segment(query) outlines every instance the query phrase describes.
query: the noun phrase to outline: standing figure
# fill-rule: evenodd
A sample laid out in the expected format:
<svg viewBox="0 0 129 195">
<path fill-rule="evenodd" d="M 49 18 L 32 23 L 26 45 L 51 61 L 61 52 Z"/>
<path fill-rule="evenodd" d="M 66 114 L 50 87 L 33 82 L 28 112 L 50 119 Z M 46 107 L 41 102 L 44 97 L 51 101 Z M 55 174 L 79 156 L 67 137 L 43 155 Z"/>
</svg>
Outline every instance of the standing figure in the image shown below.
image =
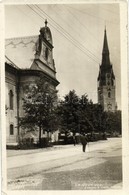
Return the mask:
<svg viewBox="0 0 129 195">
<path fill-rule="evenodd" d="M 88 141 L 87 137 L 84 133 L 80 136 L 80 140 L 82 145 L 82 151 L 85 152 L 87 143 Z"/>
<path fill-rule="evenodd" d="M 74 147 L 76 144 L 76 139 L 75 135 L 73 135 L 73 139 Z"/>
</svg>

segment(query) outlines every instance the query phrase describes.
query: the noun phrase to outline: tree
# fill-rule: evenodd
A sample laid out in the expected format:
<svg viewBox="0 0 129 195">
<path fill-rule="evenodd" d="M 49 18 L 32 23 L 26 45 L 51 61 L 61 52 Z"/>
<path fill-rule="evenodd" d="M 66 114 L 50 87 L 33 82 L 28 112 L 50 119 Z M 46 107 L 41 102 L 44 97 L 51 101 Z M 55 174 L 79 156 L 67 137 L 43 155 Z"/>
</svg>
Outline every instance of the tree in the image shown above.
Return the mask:
<svg viewBox="0 0 129 195">
<path fill-rule="evenodd" d="M 57 116 L 59 123 L 59 129 L 63 130 L 64 131 L 66 136 L 68 135 L 69 131 L 73 133 L 74 134 L 78 132 L 79 133 L 83 132 L 92 134 L 94 132 L 100 133 L 100 136 L 105 134 L 105 130 L 107 132 L 113 131 L 113 129 L 117 129 L 120 133 L 121 129 L 121 119 L 120 112 L 118 111 L 114 113 L 104 111 L 102 106 L 99 104 L 95 104 L 90 100 L 89 100 L 87 95 L 85 94 L 80 97 L 76 94 L 75 90 L 71 90 L 66 96 L 65 94 L 64 100 L 61 100 L 60 103 L 57 108 Z"/>
<path fill-rule="evenodd" d="M 78 123 L 77 125 L 78 108 L 79 104 L 78 106 L 79 97 L 77 96 L 75 91 L 73 90 L 69 92 L 64 98 L 64 100 L 60 101 L 60 103 L 57 108 L 57 114 L 60 121 L 60 128 L 65 131 L 66 134 L 68 130 L 69 130 L 74 133 L 76 132 Z"/>
<path fill-rule="evenodd" d="M 110 133 L 113 134 L 113 133 L 117 134 L 121 134 L 121 111 L 117 110 L 119 111 L 111 112 L 107 112 L 106 115 L 106 122 L 105 131 Z"/>
<path fill-rule="evenodd" d="M 93 114 L 93 120 L 92 118 L 94 126 L 94 127 L 97 132 L 103 132 L 104 124 L 105 126 L 105 112 L 103 110 L 102 106 L 99 104 L 94 104 L 92 112 Z"/>
<path fill-rule="evenodd" d="M 95 128 L 94 129 L 93 116 L 93 111 L 94 105 L 92 101 L 88 99 L 88 95 L 86 94 L 85 94 L 81 96 L 80 101 L 80 114 L 79 118 L 80 124 L 80 128 L 84 130 L 83 131 L 87 132 L 85 133 L 92 132 Z"/>
<path fill-rule="evenodd" d="M 23 99 L 23 104 L 24 116 L 20 118 L 20 125 L 22 128 L 26 128 L 29 130 L 33 130 L 38 128 L 39 132 L 39 145 L 41 148 L 41 132 L 44 131 L 53 131 L 56 129 L 55 110 L 55 106 L 57 99 L 57 91 L 50 88 L 50 87 L 46 81 L 44 84 L 44 79 L 41 75 L 40 78 L 36 80 L 36 82 L 28 86 L 28 92 L 24 98 Z"/>
<path fill-rule="evenodd" d="M 92 114 L 93 106 L 93 102 L 89 100 L 87 95 L 85 95 L 81 96 L 81 98 L 76 94 L 75 90 L 71 90 L 73 91 L 69 91 L 69 92 L 60 103 L 60 104 L 58 107 L 58 116 L 60 119 L 60 127 L 65 131 L 66 135 L 68 131 L 70 131 L 74 134 L 78 132 L 80 133 L 82 131 L 88 132 L 93 130 L 94 129 L 92 119 L 93 112 Z"/>
</svg>

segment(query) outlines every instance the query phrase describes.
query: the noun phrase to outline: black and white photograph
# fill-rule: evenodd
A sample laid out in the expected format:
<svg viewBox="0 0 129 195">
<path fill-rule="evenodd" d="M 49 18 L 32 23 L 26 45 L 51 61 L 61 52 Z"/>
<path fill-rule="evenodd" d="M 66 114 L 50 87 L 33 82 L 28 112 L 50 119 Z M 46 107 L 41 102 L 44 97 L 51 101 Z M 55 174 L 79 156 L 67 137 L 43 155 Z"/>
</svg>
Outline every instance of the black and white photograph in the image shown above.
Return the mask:
<svg viewBox="0 0 129 195">
<path fill-rule="evenodd" d="M 4 127 L 5 149 L 4 153 L 6 164 L 5 173 L 7 179 L 3 179 L 8 191 L 23 191 L 39 191 L 62 191 L 67 190 L 98 191 L 102 192 L 108 190 L 120 192 L 123 188 L 124 184 L 123 169 L 123 156 L 126 157 L 122 142 L 126 143 L 124 136 L 128 135 L 128 130 L 123 123 L 125 114 L 125 109 L 126 97 L 124 102 L 122 94 L 127 95 L 127 92 L 123 93 L 124 88 L 123 83 L 127 81 L 127 74 L 123 79 L 124 71 L 126 72 L 127 64 L 123 63 L 122 52 L 122 44 L 121 15 L 120 1 L 101 3 L 94 2 L 72 3 L 55 3 L 46 3 L 41 3 L 7 4 L 4 5 L 4 23 L 5 27 L 4 36 L 4 81 L 5 103 L 4 107 L 5 123 Z M 122 26 L 126 29 L 126 23 Z"/>
</svg>

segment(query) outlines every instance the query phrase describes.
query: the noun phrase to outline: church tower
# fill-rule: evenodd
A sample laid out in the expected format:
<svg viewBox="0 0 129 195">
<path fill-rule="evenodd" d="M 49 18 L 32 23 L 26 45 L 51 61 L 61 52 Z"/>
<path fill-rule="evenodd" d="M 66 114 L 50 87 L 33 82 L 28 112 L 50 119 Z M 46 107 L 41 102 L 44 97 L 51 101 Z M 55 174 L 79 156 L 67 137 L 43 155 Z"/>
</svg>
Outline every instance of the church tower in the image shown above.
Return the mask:
<svg viewBox="0 0 129 195">
<path fill-rule="evenodd" d="M 110 61 L 109 51 L 107 37 L 106 30 L 105 28 L 104 37 L 103 47 L 102 56 L 102 60 L 99 71 L 98 80 L 98 103 L 103 106 L 104 111 L 109 111 L 114 112 L 116 110 L 116 106 L 115 89 L 115 76 L 114 74 L 112 65 Z"/>
</svg>

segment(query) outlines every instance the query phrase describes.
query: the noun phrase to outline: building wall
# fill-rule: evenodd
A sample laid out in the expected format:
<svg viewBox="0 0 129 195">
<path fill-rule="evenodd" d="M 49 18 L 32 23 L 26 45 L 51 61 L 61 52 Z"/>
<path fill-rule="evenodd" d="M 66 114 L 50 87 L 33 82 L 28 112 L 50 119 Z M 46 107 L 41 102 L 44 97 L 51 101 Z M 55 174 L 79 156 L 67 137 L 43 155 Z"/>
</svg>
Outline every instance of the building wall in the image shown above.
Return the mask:
<svg viewBox="0 0 129 195">
<path fill-rule="evenodd" d="M 37 77 L 29 75 L 22 75 L 24 76 L 20 76 L 20 80 L 19 93 L 19 115 L 21 118 L 24 114 L 23 107 L 22 109 L 23 103 L 23 99 L 28 93 L 28 89 L 29 91 L 28 86 L 30 89 L 33 84 L 34 84 Z"/>
<path fill-rule="evenodd" d="M 17 133 L 18 135 L 17 126 L 17 76 L 16 76 L 12 73 L 6 72 L 6 79 L 5 77 L 6 83 L 6 131 L 7 139 L 7 143 L 16 143 L 17 141 Z M 10 89 L 13 93 L 13 109 L 10 109 Z M 11 125 L 13 125 L 13 132 L 11 133 L 10 131 Z"/>
<path fill-rule="evenodd" d="M 33 86 L 34 86 L 37 79 L 39 79 L 39 76 L 37 75 L 25 74 L 21 76 L 20 77 L 19 95 L 19 115 L 20 117 L 24 116 L 23 103 L 23 99 L 24 97 L 28 96 L 28 92 L 32 90 L 33 90 Z M 50 89 L 53 89 L 51 90 L 55 89 L 55 86 L 50 83 L 52 82 L 48 81 L 47 82 L 49 83 L 50 87 Z M 21 128 L 20 127 L 20 132 L 25 132 L 25 128 L 24 130 Z M 43 86 L 46 82 L 46 80 L 44 76 L 44 82 L 42 84 Z"/>
<path fill-rule="evenodd" d="M 115 99 L 115 87 L 114 86 L 109 88 L 112 90 L 109 91 L 107 87 L 106 85 L 104 88 L 103 86 L 103 98 L 104 102 L 103 100 L 104 106 L 104 111 L 115 111 L 116 107 L 115 109 L 116 104 Z M 110 91 L 110 96 L 109 98 L 108 94 Z"/>
<path fill-rule="evenodd" d="M 26 96 L 28 94 L 28 90 L 29 90 L 35 85 L 35 81 L 40 78 L 39 77 L 38 75 L 31 75 L 25 74 L 21 76 L 20 77 L 19 93 L 19 116 L 23 116 L 24 112 L 23 111 L 23 107 L 22 109 L 23 102 L 22 98 Z M 44 76 L 44 81 L 43 86 L 47 81 L 49 84 L 50 89 L 54 90 L 56 88 L 51 82 L 51 80 L 46 80 Z"/>
<path fill-rule="evenodd" d="M 18 139 L 18 135 L 26 132 L 26 130 L 21 128 L 18 128 L 18 117 L 20 117 L 24 116 L 23 103 L 23 99 L 28 93 L 28 91 L 35 85 L 35 81 L 39 78 L 39 74 L 36 74 L 36 71 L 29 70 L 29 71 L 24 70 L 24 73 L 19 72 L 17 75 L 15 72 L 6 70 L 6 127 L 7 141 L 7 145 L 17 143 Z M 43 73 L 44 77 L 44 81 L 43 86 L 45 82 L 49 83 L 51 91 L 52 89 L 53 91 L 56 87 L 53 83 L 50 77 L 49 80 Z M 10 96 L 9 98 L 10 91 L 12 91 L 13 97 L 13 109 L 10 109 Z M 11 136 L 10 129 L 10 125 L 13 125 L 13 133 Z M 29 89 L 28 88 L 29 86 Z"/>
<path fill-rule="evenodd" d="M 13 73 L 6 71 L 6 109 L 6 130 L 7 144 L 13 144 L 17 143 L 18 135 L 18 114 L 20 118 L 21 117 L 24 116 L 23 103 L 23 99 L 28 93 L 28 85 L 30 89 L 35 83 L 35 80 L 39 78 L 38 76 L 29 75 L 25 75 L 18 77 Z M 12 91 L 13 95 L 13 109 L 10 109 L 10 94 L 9 96 L 10 90 Z M 13 125 L 13 133 L 11 136 L 10 131 L 10 125 Z M 19 89 L 17 92 L 17 84 L 19 84 Z M 54 89 L 55 87 L 51 85 L 51 88 Z M 24 130 L 20 128 L 19 131 L 24 131 Z M 19 80 L 19 83 L 16 82 Z M 44 83 L 46 82 L 44 79 Z"/>
</svg>

